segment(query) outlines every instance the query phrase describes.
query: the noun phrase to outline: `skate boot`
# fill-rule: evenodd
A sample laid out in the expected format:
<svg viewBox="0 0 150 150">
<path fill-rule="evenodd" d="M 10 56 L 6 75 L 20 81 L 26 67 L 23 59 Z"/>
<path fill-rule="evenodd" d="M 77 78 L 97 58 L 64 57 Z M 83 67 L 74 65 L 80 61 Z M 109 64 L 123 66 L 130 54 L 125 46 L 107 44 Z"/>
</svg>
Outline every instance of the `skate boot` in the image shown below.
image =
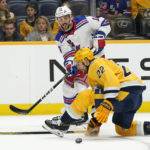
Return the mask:
<svg viewBox="0 0 150 150">
<path fill-rule="evenodd" d="M 51 119 L 54 121 L 56 121 L 61 119 L 61 116 L 56 116 Z"/>
<path fill-rule="evenodd" d="M 53 134 L 58 135 L 56 136 L 63 137 L 64 136 L 64 132 L 65 134 L 68 130 L 70 125 L 68 124 L 64 124 L 60 119 L 56 118 L 54 120 L 54 118 L 51 120 L 45 120 L 45 123 L 42 127 Z"/>
<path fill-rule="evenodd" d="M 74 125 L 79 126 L 83 124 L 88 122 L 88 113 L 86 111 L 82 117 L 81 115 L 81 119 L 78 119 L 72 122 L 71 124 Z"/>
<path fill-rule="evenodd" d="M 88 124 L 88 114 L 86 111 L 82 117 L 81 115 L 81 119 L 74 120 L 71 124 L 72 125 L 80 126 L 81 125 L 87 122 Z M 61 119 L 62 116 L 56 116 L 52 118 L 53 121 L 57 121 Z"/>
</svg>

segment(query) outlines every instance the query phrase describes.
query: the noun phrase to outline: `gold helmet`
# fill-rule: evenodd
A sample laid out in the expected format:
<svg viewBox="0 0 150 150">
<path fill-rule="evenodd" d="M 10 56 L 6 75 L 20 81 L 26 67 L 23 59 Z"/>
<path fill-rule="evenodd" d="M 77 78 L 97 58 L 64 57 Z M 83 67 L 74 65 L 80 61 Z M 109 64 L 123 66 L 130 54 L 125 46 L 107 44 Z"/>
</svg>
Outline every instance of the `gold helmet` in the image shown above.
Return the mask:
<svg viewBox="0 0 150 150">
<path fill-rule="evenodd" d="M 89 59 L 87 60 L 93 60 L 94 58 L 93 52 L 88 48 L 82 48 L 80 49 L 79 49 L 76 53 L 74 57 L 75 62 L 79 61 L 84 62 L 84 59 L 87 58 Z"/>
</svg>

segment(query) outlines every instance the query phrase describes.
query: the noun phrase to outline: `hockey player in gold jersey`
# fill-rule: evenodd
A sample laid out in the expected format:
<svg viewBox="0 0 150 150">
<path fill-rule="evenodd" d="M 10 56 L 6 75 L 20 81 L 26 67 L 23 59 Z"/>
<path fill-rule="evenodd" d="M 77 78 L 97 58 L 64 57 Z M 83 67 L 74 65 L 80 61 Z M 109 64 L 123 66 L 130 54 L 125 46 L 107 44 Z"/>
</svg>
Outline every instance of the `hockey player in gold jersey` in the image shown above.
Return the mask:
<svg viewBox="0 0 150 150">
<path fill-rule="evenodd" d="M 88 136 L 98 136 L 100 129 L 101 125 L 107 122 L 109 115 L 112 110 L 113 116 L 112 121 L 115 125 L 116 131 L 119 135 L 126 136 L 140 135 L 144 135 L 150 134 L 150 122 L 146 121 L 143 122 L 139 121 L 133 121 L 134 116 L 136 112 L 142 104 L 142 93 L 146 88 L 142 81 L 135 75 L 136 74 L 124 66 L 117 64 L 111 60 L 108 60 L 103 58 L 99 58 L 95 59 L 91 50 L 87 48 L 82 48 L 76 52 L 74 59 L 77 64 L 78 68 L 85 73 L 88 73 L 87 81 L 89 85 L 90 85 L 92 89 L 85 90 L 79 93 L 69 109 L 66 110 L 61 119 L 61 123 L 54 126 L 45 121 L 45 122 L 49 128 L 54 129 L 60 130 L 67 131 L 70 125 L 74 120 L 79 118 L 87 110 L 89 106 L 96 105 L 96 110 L 93 114 L 91 119 L 88 125 L 87 130 L 85 134 Z"/>
</svg>

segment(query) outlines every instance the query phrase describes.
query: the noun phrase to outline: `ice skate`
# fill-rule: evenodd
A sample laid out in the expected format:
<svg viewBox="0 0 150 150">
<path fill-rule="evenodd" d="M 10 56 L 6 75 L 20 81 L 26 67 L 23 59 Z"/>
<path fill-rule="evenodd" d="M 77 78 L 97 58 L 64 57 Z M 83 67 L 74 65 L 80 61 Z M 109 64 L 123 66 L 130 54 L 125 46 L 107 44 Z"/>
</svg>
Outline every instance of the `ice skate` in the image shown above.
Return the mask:
<svg viewBox="0 0 150 150">
<path fill-rule="evenodd" d="M 86 111 L 82 117 L 81 115 L 81 119 L 78 119 L 72 122 L 71 125 L 73 125 L 80 126 L 80 125 L 88 123 L 88 114 Z M 52 121 L 57 121 L 61 119 L 61 116 L 56 116 L 52 118 Z"/>
<path fill-rule="evenodd" d="M 88 123 L 88 113 L 86 111 L 86 114 L 85 112 L 83 116 L 81 116 L 81 119 L 76 120 L 70 124 L 78 126 Z"/>
<path fill-rule="evenodd" d="M 45 120 L 44 126 L 43 124 L 42 127 L 53 134 L 58 135 L 56 136 L 63 137 L 64 136 L 64 132 L 65 134 L 68 130 L 70 125 L 68 124 L 61 123 L 63 122 L 59 119 L 55 119 L 57 118 L 50 120 Z"/>
</svg>

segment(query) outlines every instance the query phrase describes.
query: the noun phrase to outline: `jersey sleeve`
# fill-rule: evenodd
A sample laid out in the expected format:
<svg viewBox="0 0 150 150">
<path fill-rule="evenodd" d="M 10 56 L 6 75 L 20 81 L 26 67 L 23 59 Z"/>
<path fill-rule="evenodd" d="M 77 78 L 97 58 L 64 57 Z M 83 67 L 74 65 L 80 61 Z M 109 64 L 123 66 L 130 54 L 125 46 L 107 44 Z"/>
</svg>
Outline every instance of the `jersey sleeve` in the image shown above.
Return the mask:
<svg viewBox="0 0 150 150">
<path fill-rule="evenodd" d="M 90 84 L 94 87 L 93 88 L 97 87 L 99 85 L 100 90 L 104 95 L 104 99 L 115 98 L 118 96 L 120 88 L 120 83 L 118 79 L 110 68 L 105 61 L 101 60 L 102 61 L 97 61 L 92 64 L 90 68 L 90 74 L 88 74 L 89 76 L 89 78 L 94 79 L 90 81 L 92 82 L 88 84 Z"/>
<path fill-rule="evenodd" d="M 93 34 L 98 34 L 105 38 L 111 30 L 110 25 L 108 21 L 109 20 L 104 19 L 106 18 L 101 17 L 97 18 L 97 17 L 88 16 L 87 19 L 89 23 L 91 30 L 92 28 Z"/>
<path fill-rule="evenodd" d="M 132 10 L 131 8 L 132 19 L 135 19 L 137 15 L 138 11 L 138 9 L 137 4 L 135 0 L 132 0 L 131 3 Z"/>
<path fill-rule="evenodd" d="M 67 62 L 70 61 L 70 62 L 73 66 L 74 62 L 74 56 L 76 52 L 74 52 L 76 51 L 72 49 L 72 48 L 68 43 L 64 41 L 65 42 L 61 43 L 58 41 L 56 41 L 57 44 L 59 49 L 63 56 L 64 60 L 64 66 L 66 67 Z"/>
</svg>

